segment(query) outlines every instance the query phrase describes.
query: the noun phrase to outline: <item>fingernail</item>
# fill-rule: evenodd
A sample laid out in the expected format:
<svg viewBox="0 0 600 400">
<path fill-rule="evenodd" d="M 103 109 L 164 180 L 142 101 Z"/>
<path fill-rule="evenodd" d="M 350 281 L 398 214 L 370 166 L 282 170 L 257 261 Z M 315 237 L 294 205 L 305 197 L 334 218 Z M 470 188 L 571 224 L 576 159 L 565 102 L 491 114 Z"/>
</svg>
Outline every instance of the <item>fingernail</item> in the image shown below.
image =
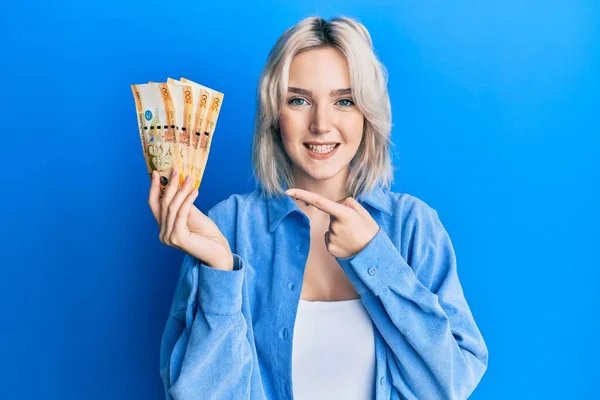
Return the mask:
<svg viewBox="0 0 600 400">
<path fill-rule="evenodd" d="M 172 179 L 173 178 L 177 175 L 177 171 L 174 169 L 173 168 L 171 175 Z"/>
<path fill-rule="evenodd" d="M 191 180 L 189 176 L 186 176 L 185 180 L 185 184 L 189 184 Z"/>
<path fill-rule="evenodd" d="M 284 193 L 287 195 L 291 196 L 293 195 L 293 191 L 292 190 L 288 190 Z"/>
</svg>

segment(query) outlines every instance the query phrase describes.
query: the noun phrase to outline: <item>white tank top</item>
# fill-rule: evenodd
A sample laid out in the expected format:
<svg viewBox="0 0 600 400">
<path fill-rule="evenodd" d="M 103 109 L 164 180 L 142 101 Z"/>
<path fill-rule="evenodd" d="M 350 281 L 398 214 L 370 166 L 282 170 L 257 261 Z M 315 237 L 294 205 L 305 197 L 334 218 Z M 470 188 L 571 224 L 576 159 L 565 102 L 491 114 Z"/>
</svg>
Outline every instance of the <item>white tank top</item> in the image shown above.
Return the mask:
<svg viewBox="0 0 600 400">
<path fill-rule="evenodd" d="M 328 302 L 324 301 L 307 301 L 300 298 L 294 329 L 292 359 L 293 396 L 295 400 L 343 399 L 348 400 L 372 400 L 374 392 L 375 368 L 375 346 L 372 322 L 360 299 Z"/>
</svg>

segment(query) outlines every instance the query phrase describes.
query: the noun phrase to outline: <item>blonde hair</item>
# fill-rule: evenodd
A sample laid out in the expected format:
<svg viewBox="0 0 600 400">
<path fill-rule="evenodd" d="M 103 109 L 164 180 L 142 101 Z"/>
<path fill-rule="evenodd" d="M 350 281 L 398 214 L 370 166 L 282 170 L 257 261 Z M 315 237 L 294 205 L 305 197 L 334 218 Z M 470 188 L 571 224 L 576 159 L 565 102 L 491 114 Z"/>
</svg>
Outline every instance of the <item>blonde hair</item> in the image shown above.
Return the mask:
<svg viewBox="0 0 600 400">
<path fill-rule="evenodd" d="M 293 188 L 294 184 L 291 168 L 291 160 L 284 149 L 279 129 L 279 117 L 286 96 L 290 65 L 294 56 L 301 52 L 315 48 L 332 47 L 341 51 L 348 61 L 353 98 L 356 105 L 364 116 L 363 138 L 355 156 L 350 163 L 346 192 L 356 198 L 361 193 L 370 191 L 379 184 L 384 188 L 389 188 L 393 180 L 393 169 L 390 155 L 391 109 L 387 86 L 387 72 L 374 53 L 370 35 L 367 30 L 359 21 L 346 17 L 338 17 L 327 21 L 318 17 L 308 17 L 284 32 L 270 52 L 259 81 L 252 156 L 254 175 L 262 187 L 263 195 L 283 195 L 283 185 Z"/>
</svg>

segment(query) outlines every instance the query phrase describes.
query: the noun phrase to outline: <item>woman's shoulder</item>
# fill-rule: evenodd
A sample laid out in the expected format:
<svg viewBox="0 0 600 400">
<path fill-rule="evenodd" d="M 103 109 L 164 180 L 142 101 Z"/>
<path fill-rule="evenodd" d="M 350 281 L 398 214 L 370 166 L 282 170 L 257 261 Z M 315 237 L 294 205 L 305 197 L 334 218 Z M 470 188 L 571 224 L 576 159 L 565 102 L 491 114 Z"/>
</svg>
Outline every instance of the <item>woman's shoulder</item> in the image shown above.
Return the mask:
<svg viewBox="0 0 600 400">
<path fill-rule="evenodd" d="M 397 220 L 416 219 L 433 218 L 437 218 L 437 210 L 431 205 L 423 199 L 411 193 L 399 191 L 393 191 L 389 189 L 377 189 L 363 198 L 369 204 L 373 205 L 383 211 L 386 211 L 389 216 Z"/>
<path fill-rule="evenodd" d="M 407 240 L 411 242 L 415 240 L 414 234 L 422 238 L 415 241 L 420 241 L 421 239 L 447 235 L 446 228 L 440 217 L 436 208 L 428 202 L 414 194 L 403 192 L 383 191 L 390 204 L 391 212 L 387 217 L 388 218 L 386 226 L 392 231 L 410 232 L 407 234 L 403 234 L 399 240 Z"/>
</svg>

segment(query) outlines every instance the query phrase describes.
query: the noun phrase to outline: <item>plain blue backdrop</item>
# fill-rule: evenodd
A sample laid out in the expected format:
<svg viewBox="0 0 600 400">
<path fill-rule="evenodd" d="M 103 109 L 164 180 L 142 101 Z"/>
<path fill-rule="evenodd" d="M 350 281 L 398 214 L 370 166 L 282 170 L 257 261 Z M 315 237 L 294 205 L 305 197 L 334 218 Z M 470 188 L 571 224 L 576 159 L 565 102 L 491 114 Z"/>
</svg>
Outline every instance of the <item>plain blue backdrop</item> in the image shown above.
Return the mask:
<svg viewBox="0 0 600 400">
<path fill-rule="evenodd" d="M 147 205 L 148 183 L 129 84 L 185 76 L 226 93 L 197 206 L 204 211 L 229 195 L 254 190 L 250 159 L 256 83 L 270 48 L 285 29 L 311 14 L 329 17 L 341 14 L 356 17 L 370 29 L 377 53 L 389 71 L 389 89 L 392 102 L 395 175 L 394 191 L 413 194 L 437 209 L 454 243 L 464 292 L 490 351 L 489 368 L 472 399 L 598 399 L 600 275 L 598 262 L 600 155 L 600 4 L 596 1 L 306 1 L 298 2 L 120 1 L 110 0 L 91 5 L 79 1 L 23 2 L 5 0 L 0 7 L 0 66 L 4 179 L 0 199 L 2 214 L 0 265 L 0 399 L 161 399 L 164 393 L 159 376 L 159 346 L 183 254 L 160 243 L 156 224 Z"/>
</svg>

